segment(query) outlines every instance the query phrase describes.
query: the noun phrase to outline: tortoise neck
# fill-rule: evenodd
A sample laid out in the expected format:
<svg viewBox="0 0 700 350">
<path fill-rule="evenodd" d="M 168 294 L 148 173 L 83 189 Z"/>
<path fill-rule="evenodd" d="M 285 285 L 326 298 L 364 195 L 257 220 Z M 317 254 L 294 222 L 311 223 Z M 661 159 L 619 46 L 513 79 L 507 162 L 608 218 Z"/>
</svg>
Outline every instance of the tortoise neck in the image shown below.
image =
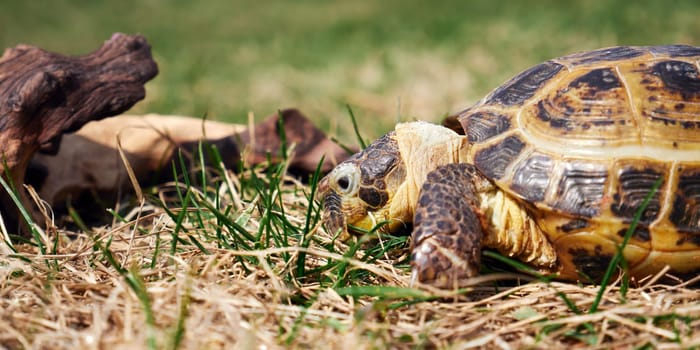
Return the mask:
<svg viewBox="0 0 700 350">
<path fill-rule="evenodd" d="M 420 190 L 429 173 L 438 167 L 447 164 L 467 161 L 468 144 L 466 137 L 457 134 L 453 131 L 438 125 L 422 122 L 398 124 L 396 128 L 396 138 L 401 156 L 405 163 L 406 169 L 406 181 L 400 190 L 408 211 L 403 215 L 412 218 Z"/>
</svg>

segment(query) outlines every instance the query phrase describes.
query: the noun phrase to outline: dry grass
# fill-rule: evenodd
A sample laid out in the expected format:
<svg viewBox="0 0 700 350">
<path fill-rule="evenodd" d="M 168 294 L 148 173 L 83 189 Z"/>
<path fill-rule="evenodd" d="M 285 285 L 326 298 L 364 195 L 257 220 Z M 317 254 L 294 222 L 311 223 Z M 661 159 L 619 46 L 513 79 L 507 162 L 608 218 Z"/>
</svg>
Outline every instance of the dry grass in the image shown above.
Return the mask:
<svg viewBox="0 0 700 350">
<path fill-rule="evenodd" d="M 237 221 L 251 234 L 262 234 L 253 242 L 219 221 L 210 208 L 168 201 L 172 216 L 152 197 L 141 211 L 133 204 L 120 211 L 127 219 L 108 226 L 75 232 L 48 230 L 43 242 L 49 253 L 41 255 L 36 241 L 14 245 L 18 254 L 0 253 L 0 348 L 74 349 L 85 348 L 148 348 L 155 338 L 157 348 L 209 349 L 224 348 L 518 348 L 700 348 L 700 294 L 683 283 L 640 282 L 622 299 L 618 281 L 610 286 L 597 313 L 588 314 L 599 287 L 518 280 L 511 274 L 493 274 L 479 278 L 483 283 L 460 295 L 432 292 L 438 299 L 403 289 L 352 290 L 351 286 L 408 286 L 407 242 L 388 237 L 379 241 L 392 247 L 373 251 L 378 244 L 348 245 L 335 241 L 307 215 L 309 187 L 290 181 L 281 188 L 283 205 L 267 206 L 262 194 L 272 197 L 275 185 L 262 190 L 243 186 L 253 175 L 249 171 L 238 177 L 231 174 L 232 189 L 216 210 Z M 467 107 L 510 76 L 545 59 L 577 51 L 621 44 L 643 45 L 699 42 L 698 2 L 546 1 L 537 6 L 522 1 L 372 2 L 254 2 L 218 1 L 165 4 L 161 1 L 96 2 L 75 7 L 65 2 L 8 2 L 0 15 L 0 46 L 9 47 L 23 42 L 63 52 L 87 53 L 114 31 L 145 34 L 153 46 L 162 74 L 148 86 L 148 98 L 136 111 L 201 116 L 244 123 L 251 108 L 261 117 L 285 107 L 298 106 L 326 131 L 345 141 L 353 137 L 352 126 L 347 122 L 346 103 L 354 107 L 364 135 L 371 138 L 391 129 L 396 121 L 416 118 L 437 121 L 441 115 Z M 181 225 L 175 219 L 184 210 L 191 210 Z M 581 313 L 577 313 L 562 299 L 562 293 Z M 226 185 L 218 184 L 201 202 Z M 114 16 L 129 7 L 129 15 Z M 266 225 L 272 214 L 276 225 Z M 262 173 L 264 186 L 271 183 Z M 289 240 L 274 241 L 280 235 Z"/>
<path fill-rule="evenodd" d="M 388 238 L 363 243 L 353 256 L 345 253 L 359 247 L 336 242 L 312 219 L 308 236 L 288 235 L 285 244 L 274 243 L 278 238 L 267 236 L 276 230 L 264 230 L 270 213 L 296 227 L 304 227 L 308 219 L 308 187 L 288 178 L 280 188 L 262 174 L 254 177 L 264 181 L 264 191 L 248 191 L 243 184 L 253 173 L 247 172 L 240 179 L 233 174 L 217 188 L 208 190 L 221 192 L 220 207 L 242 205 L 230 215 L 250 233 L 262 232 L 256 245 L 224 248 L 217 231 L 227 238 L 235 234 L 202 204 L 210 197 L 192 192 L 199 209 L 189 209 L 180 226 L 174 218 L 183 210 L 173 205 L 170 216 L 157 202 L 156 195 L 140 209 L 136 205 L 122 222 L 84 232 L 54 232 L 45 240 L 47 255 L 38 254 L 38 248 L 29 244 L 16 244 L 17 254 L 0 256 L 0 344 L 9 349 L 148 348 L 214 349 L 223 348 L 321 348 L 356 349 L 379 348 L 560 348 L 566 347 L 607 348 L 700 348 L 700 294 L 685 283 L 662 284 L 655 279 L 640 282 L 622 298 L 617 283 L 608 287 L 598 313 L 584 313 L 594 300 L 598 287 L 561 283 L 527 282 L 528 277 L 505 273 L 483 275 L 469 292 L 460 294 L 386 287 L 407 287 L 407 244 L 375 253 L 377 260 L 367 259 L 368 251 L 389 242 Z M 280 195 L 280 207 L 264 206 L 266 191 Z M 578 313 L 560 296 L 564 295 L 582 312 Z M 296 262 L 302 260 L 305 269 L 300 273 Z M 224 188 L 231 183 L 240 193 Z M 140 295 L 140 284 L 147 293 Z M 368 290 L 361 286 L 379 286 Z"/>
</svg>

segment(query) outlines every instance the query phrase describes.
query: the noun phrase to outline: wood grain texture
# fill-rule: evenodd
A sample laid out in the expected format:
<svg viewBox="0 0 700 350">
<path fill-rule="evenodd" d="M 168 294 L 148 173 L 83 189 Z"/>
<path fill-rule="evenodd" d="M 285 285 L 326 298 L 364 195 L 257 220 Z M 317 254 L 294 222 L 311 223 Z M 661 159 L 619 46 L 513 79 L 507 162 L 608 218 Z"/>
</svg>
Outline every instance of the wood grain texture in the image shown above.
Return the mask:
<svg viewBox="0 0 700 350">
<path fill-rule="evenodd" d="M 34 152 L 56 153 L 63 134 L 77 130 L 88 122 L 119 114 L 123 112 L 145 97 L 144 84 L 158 73 L 158 68 L 151 55 L 150 47 L 145 38 L 117 33 L 105 42 L 102 47 L 87 55 L 72 57 L 46 51 L 36 47 L 22 45 L 6 50 L 0 60 L 0 152 L 14 186 L 20 189 L 29 162 Z M 17 227 L 17 217 L 14 205 L 4 193 L 0 202 L 0 211 L 11 232 Z M 31 210 L 32 206 L 22 189 L 19 193 L 26 208 Z"/>
</svg>

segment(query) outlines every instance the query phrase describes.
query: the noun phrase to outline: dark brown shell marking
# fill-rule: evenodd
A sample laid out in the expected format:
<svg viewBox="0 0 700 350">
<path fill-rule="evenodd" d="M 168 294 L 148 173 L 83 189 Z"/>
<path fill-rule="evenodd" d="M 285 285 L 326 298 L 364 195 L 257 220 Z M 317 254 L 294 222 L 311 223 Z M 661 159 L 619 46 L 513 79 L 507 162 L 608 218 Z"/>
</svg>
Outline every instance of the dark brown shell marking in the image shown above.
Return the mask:
<svg viewBox="0 0 700 350">
<path fill-rule="evenodd" d="M 573 80 L 569 85 L 569 89 L 578 89 L 587 88 L 586 92 L 582 94 L 582 98 L 587 99 L 597 99 L 597 93 L 599 92 L 622 87 L 623 86 L 619 78 L 612 68 L 600 68 L 599 69 L 595 69 Z"/>
<path fill-rule="evenodd" d="M 589 223 L 589 221 L 584 219 L 572 219 L 563 225 L 557 228 L 566 233 L 574 232 L 581 229 L 588 227 Z"/>
<path fill-rule="evenodd" d="M 641 224 L 635 227 L 635 231 L 632 233 L 631 238 L 637 240 L 641 242 L 649 242 L 651 239 L 651 235 L 648 227 L 644 226 Z M 627 233 L 629 227 L 621 229 L 617 233 L 619 237 L 623 238 Z"/>
<path fill-rule="evenodd" d="M 626 165 L 621 168 L 617 176 L 617 187 L 613 195 L 613 202 L 611 206 L 611 210 L 613 214 L 623 219 L 624 222 L 631 222 L 634 216 L 651 190 L 656 181 L 668 173 L 668 169 L 661 168 L 664 164 L 659 162 L 653 163 L 649 161 L 646 167 L 632 164 Z M 641 217 L 640 223 L 649 224 L 657 219 L 661 206 L 662 191 L 656 191 Z M 665 184 L 663 182 L 660 188 L 664 188 Z"/>
<path fill-rule="evenodd" d="M 648 49 L 653 53 L 659 55 L 667 55 L 670 57 L 685 57 L 700 56 L 700 48 L 686 45 L 668 45 L 664 46 L 653 46 Z"/>
<path fill-rule="evenodd" d="M 641 134 L 644 139 L 669 142 L 669 135 L 672 135 L 672 140 L 677 147 L 685 142 L 698 143 L 698 130 L 700 130 L 700 73 L 697 66 L 697 61 L 692 63 L 678 60 L 664 60 L 641 65 L 631 73 L 640 75 L 639 83 L 645 90 L 644 94 L 639 96 L 640 100 L 639 110 L 642 117 L 640 126 Z"/>
<path fill-rule="evenodd" d="M 671 222 L 682 232 L 690 232 L 699 237 L 696 244 L 700 244 L 700 169 L 681 169 L 676 193 L 676 197 L 673 203 L 672 211 L 670 217 Z"/>
<path fill-rule="evenodd" d="M 621 46 L 617 47 L 606 48 L 568 55 L 560 58 L 559 60 L 568 62 L 573 65 L 590 64 L 601 62 L 609 62 L 633 59 L 644 54 L 646 50 L 643 48 Z"/>
<path fill-rule="evenodd" d="M 483 142 L 510 129 L 511 125 L 509 116 L 486 111 L 485 111 L 475 113 L 468 116 L 465 121 L 466 127 L 466 134 L 470 143 Z"/>
<path fill-rule="evenodd" d="M 542 137 L 560 137 L 573 133 L 576 137 L 599 138 L 601 130 L 607 134 L 611 134 L 623 136 L 630 125 L 634 123 L 633 114 L 627 91 L 618 74 L 612 68 L 600 68 L 585 72 L 581 75 L 572 74 L 573 80 L 567 84 L 543 97 L 536 105 L 530 107 L 525 113 L 532 121 L 541 121 L 537 123 L 531 123 L 527 126 Z"/>
<path fill-rule="evenodd" d="M 700 79 L 697 66 L 683 61 L 668 60 L 657 63 L 651 67 L 652 72 L 660 77 L 664 85 L 664 88 L 670 91 L 684 95 L 684 99 L 690 99 L 692 96 L 700 93 Z"/>
<path fill-rule="evenodd" d="M 516 136 L 509 136 L 500 142 L 479 151 L 475 154 L 474 162 L 478 169 L 488 177 L 494 179 L 499 179 L 503 177 L 507 168 L 525 147 L 525 143 L 521 139 Z"/>
<path fill-rule="evenodd" d="M 519 105 L 534 96 L 542 86 L 547 83 L 549 79 L 559 73 L 564 67 L 560 64 L 553 62 L 547 62 L 533 67 L 523 72 L 494 91 L 487 99 L 490 103 L 508 106 Z"/>
<path fill-rule="evenodd" d="M 596 246 L 593 252 L 583 248 L 573 248 L 569 249 L 569 254 L 573 257 L 572 262 L 576 267 L 580 278 L 590 283 L 600 282 L 613 256 L 609 254 L 604 253 L 601 246 Z"/>
</svg>

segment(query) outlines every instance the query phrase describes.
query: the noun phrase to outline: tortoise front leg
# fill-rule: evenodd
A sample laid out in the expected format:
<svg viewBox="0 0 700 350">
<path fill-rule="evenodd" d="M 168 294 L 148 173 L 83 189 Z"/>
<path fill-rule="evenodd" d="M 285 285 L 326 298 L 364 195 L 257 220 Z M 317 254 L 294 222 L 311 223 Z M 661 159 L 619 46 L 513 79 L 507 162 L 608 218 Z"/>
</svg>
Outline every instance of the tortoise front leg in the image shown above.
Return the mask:
<svg viewBox="0 0 700 350">
<path fill-rule="evenodd" d="M 419 282 L 442 288 L 458 288 L 466 279 L 479 274 L 481 251 L 481 241 L 484 234 L 482 226 L 477 189 L 487 182 L 473 165 L 459 163 L 441 166 L 429 173 L 420 193 L 414 216 L 414 230 L 412 234 L 412 282 Z"/>
</svg>

